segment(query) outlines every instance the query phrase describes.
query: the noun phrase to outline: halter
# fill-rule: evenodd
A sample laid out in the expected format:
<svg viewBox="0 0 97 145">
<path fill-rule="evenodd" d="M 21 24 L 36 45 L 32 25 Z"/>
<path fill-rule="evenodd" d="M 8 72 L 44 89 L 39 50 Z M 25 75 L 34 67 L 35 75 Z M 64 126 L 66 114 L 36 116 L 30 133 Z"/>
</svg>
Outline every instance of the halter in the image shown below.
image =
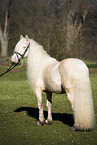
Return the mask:
<svg viewBox="0 0 97 145">
<path fill-rule="evenodd" d="M 4 73 L 0 74 L 0 77 L 7 73 L 17 66 L 19 64 L 20 60 L 18 56 L 18 53 L 20 55 L 23 60 L 23 58 L 24 56 L 30 46 L 30 41 L 29 43 L 23 54 L 21 54 L 18 52 L 13 52 L 17 55 L 18 61 L 18 63 L 13 63 L 13 61 L 11 65 Z"/>
<path fill-rule="evenodd" d="M 18 52 L 14 52 L 16 55 L 18 59 L 19 60 L 20 60 L 18 55 L 20 55 L 23 60 L 23 58 L 28 49 L 30 45 L 30 41 L 29 43 L 23 54 L 21 54 Z"/>
</svg>

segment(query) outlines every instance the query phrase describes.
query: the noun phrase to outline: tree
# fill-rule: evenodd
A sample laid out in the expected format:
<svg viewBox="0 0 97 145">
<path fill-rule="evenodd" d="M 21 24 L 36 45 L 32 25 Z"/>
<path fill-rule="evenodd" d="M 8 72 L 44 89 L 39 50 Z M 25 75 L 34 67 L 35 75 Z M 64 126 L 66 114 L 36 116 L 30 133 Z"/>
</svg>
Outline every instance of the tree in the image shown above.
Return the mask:
<svg viewBox="0 0 97 145">
<path fill-rule="evenodd" d="M 10 15 L 10 11 L 13 0 L 8 0 L 7 5 L 5 9 L 6 9 L 5 12 L 5 20 L 3 28 L 2 27 L 0 22 L 0 34 L 1 48 L 1 56 L 7 56 L 8 52 L 8 26 Z"/>
<path fill-rule="evenodd" d="M 97 23 L 96 25 L 97 21 L 97 5 L 95 5 L 97 4 L 93 5 L 92 9 L 89 11 L 84 25 L 82 29 L 82 33 L 84 44 L 82 45 L 84 45 L 82 50 L 82 54 L 83 58 L 84 58 L 88 60 L 96 60 L 97 62 L 97 39 L 96 41 L 97 35 Z"/>
<path fill-rule="evenodd" d="M 66 7 L 67 5 L 67 15 L 65 21 L 66 19 L 66 26 L 65 24 L 66 32 L 66 51 L 67 57 L 68 55 L 72 57 L 73 57 L 72 54 L 73 50 L 72 52 L 72 47 L 75 43 L 79 35 L 80 34 L 85 21 L 89 10 L 90 5 L 90 1 L 88 0 L 71 0 L 67 3 Z M 66 13 L 65 14 L 66 16 Z"/>
<path fill-rule="evenodd" d="M 90 58 L 89 55 L 92 51 L 92 57 L 96 51 L 96 46 L 95 48 L 95 52 L 88 46 L 88 40 L 93 49 L 93 46 L 96 41 L 96 38 L 97 34 L 95 31 L 95 37 L 93 37 L 93 26 L 91 23 L 91 29 L 89 28 L 87 32 L 87 29 L 90 23 L 90 18 L 89 18 L 91 6 L 91 1 L 94 1 L 92 0 L 67 0 L 35 0 L 16 0 L 11 4 L 9 9 L 11 13 L 10 18 L 10 22 L 8 16 L 7 22 L 8 22 L 6 31 L 7 41 L 9 40 L 9 46 L 8 53 L 10 56 L 13 52 L 14 47 L 19 39 L 19 37 L 22 33 L 25 36 L 27 33 L 31 39 L 32 38 L 38 42 L 39 44 L 43 45 L 45 49 L 51 56 L 57 58 L 55 59 L 61 60 L 64 58 L 71 57 Z M 4 36 L 5 23 L 4 25 L 5 19 L 4 20 L 1 14 L 0 16 L 0 22 L 3 22 L 1 26 L 1 31 Z M 4 6 L 3 5 L 3 9 L 0 9 L 1 12 L 1 10 L 6 12 L 8 9 L 8 2 L 11 0 L 4 0 L 0 0 L 0 6 L 1 8 L 1 1 L 3 2 L 7 2 L 4 8 Z M 88 33 L 90 33 L 92 43 L 88 37 Z M 92 19 L 93 24 L 94 22 L 96 25 L 96 19 L 95 18 L 95 23 Z M 88 56 L 84 54 L 88 52 Z M 97 16 L 96 15 L 94 11 L 95 17 Z M 5 9 L 6 6 L 7 9 Z"/>
</svg>

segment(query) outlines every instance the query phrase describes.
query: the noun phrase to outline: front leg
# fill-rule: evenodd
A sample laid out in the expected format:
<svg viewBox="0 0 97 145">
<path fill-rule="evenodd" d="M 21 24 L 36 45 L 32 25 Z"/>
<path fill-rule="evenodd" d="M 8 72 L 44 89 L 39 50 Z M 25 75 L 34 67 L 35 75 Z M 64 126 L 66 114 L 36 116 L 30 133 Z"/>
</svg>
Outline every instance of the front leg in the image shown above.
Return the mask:
<svg viewBox="0 0 97 145">
<path fill-rule="evenodd" d="M 44 119 L 43 110 L 42 97 L 42 91 L 38 90 L 36 90 L 36 94 L 38 102 L 39 114 L 39 121 L 37 122 L 37 126 L 38 125 L 42 126 L 44 123 Z"/>
<path fill-rule="evenodd" d="M 52 125 L 52 115 L 51 111 L 52 103 L 52 93 L 51 92 L 47 92 L 46 94 L 47 100 L 48 113 L 48 116 L 46 121 L 45 122 L 45 123 L 50 125 L 51 123 Z"/>
</svg>

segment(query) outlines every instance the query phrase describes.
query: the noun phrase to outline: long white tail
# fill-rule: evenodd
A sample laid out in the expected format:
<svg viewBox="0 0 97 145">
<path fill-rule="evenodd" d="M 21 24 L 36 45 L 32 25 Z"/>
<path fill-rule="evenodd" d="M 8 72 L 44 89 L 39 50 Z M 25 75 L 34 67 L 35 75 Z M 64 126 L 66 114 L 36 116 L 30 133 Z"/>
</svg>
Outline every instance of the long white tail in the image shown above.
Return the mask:
<svg viewBox="0 0 97 145">
<path fill-rule="evenodd" d="M 74 102 L 74 111 L 75 127 L 77 127 L 79 129 L 84 130 L 88 130 L 93 128 L 95 124 L 94 108 L 93 106 L 92 93 L 91 89 L 90 80 L 88 76 L 84 76 L 86 77 L 81 77 L 81 78 L 77 80 L 75 91 Z"/>
</svg>

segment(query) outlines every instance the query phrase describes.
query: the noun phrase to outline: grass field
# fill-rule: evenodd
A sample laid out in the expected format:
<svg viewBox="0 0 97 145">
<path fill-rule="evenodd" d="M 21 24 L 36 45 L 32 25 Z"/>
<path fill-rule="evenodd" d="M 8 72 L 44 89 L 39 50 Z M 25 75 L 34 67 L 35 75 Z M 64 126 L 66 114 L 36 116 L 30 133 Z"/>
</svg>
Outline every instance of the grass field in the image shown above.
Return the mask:
<svg viewBox="0 0 97 145">
<path fill-rule="evenodd" d="M 36 124 L 38 117 L 37 99 L 36 98 L 30 90 L 30 89 L 26 76 L 26 71 L 24 70 L 17 71 L 17 68 L 15 71 L 11 72 L 0 78 L 0 145 L 97 145 L 97 124 L 95 127 L 92 131 L 86 132 L 72 132 L 68 129 L 72 126 L 73 122 L 72 115 L 72 110 L 69 102 L 66 96 L 67 95 L 59 95 L 53 94 L 53 104 L 52 108 L 53 120 L 53 124 L 51 125 L 37 126 Z M 96 120 L 97 122 L 97 75 L 96 73 L 94 74 L 90 74 L 90 76 L 92 87 L 93 96 L 95 113 Z M 47 116 L 46 99 L 44 92 L 43 95 L 43 100 L 45 118 Z M 4 71 L 1 67 L 0 72 Z"/>
</svg>

